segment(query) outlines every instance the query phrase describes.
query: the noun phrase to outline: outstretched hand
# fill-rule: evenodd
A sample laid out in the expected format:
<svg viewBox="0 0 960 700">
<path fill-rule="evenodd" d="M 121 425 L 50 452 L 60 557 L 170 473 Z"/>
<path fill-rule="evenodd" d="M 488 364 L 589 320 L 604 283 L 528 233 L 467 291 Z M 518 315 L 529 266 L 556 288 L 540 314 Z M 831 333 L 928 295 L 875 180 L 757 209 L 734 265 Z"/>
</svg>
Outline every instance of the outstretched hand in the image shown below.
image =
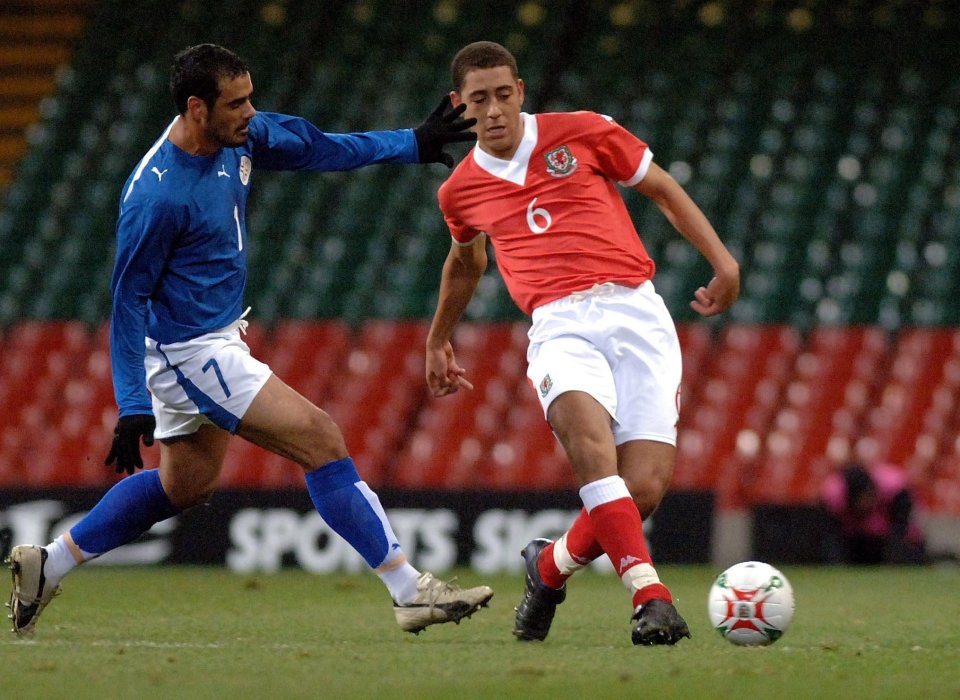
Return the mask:
<svg viewBox="0 0 960 700">
<path fill-rule="evenodd" d="M 472 390 L 474 385 L 465 378 L 466 371 L 457 364 L 450 341 L 446 342 L 441 348 L 428 348 L 426 354 L 426 381 L 431 392 L 436 398 L 457 392 L 461 388 Z"/>
<path fill-rule="evenodd" d="M 154 442 L 154 432 L 156 425 L 154 416 L 144 414 L 123 416 L 119 418 L 115 427 L 113 441 L 109 452 L 105 460 L 105 466 L 115 466 L 115 471 L 119 474 L 125 472 L 131 476 L 137 469 L 142 469 L 144 465 L 140 452 L 140 443 L 141 437 L 145 446 L 151 446 Z"/>
<path fill-rule="evenodd" d="M 443 151 L 444 146 L 451 143 L 476 141 L 476 135 L 468 130 L 477 123 L 475 118 L 465 119 L 461 117 L 467 106 L 462 104 L 452 109 L 450 98 L 447 94 L 425 121 L 413 130 L 417 143 L 420 163 L 442 163 L 449 168 L 453 168 L 454 162 L 452 155 Z"/>
</svg>

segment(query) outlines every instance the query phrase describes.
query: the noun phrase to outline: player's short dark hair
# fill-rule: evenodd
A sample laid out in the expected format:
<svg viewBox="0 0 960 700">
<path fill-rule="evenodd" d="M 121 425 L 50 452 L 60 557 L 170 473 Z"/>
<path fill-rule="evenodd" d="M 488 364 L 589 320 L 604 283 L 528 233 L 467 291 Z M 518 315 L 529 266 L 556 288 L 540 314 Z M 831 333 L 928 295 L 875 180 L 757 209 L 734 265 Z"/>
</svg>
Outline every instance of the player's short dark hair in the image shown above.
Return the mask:
<svg viewBox="0 0 960 700">
<path fill-rule="evenodd" d="M 170 75 L 170 89 L 178 112 L 182 114 L 186 111 L 188 98 L 193 95 L 203 100 L 211 110 L 219 94 L 219 81 L 223 78 L 234 78 L 249 73 L 249 68 L 241 58 L 226 48 L 213 44 L 199 44 L 180 51 L 174 58 Z"/>
<path fill-rule="evenodd" d="M 515 58 L 509 50 L 497 43 L 489 41 L 478 41 L 463 47 L 455 56 L 451 64 L 451 76 L 455 91 L 460 92 L 462 85 L 467 73 L 472 70 L 508 66 L 515 81 L 519 76 L 518 66 Z"/>
</svg>

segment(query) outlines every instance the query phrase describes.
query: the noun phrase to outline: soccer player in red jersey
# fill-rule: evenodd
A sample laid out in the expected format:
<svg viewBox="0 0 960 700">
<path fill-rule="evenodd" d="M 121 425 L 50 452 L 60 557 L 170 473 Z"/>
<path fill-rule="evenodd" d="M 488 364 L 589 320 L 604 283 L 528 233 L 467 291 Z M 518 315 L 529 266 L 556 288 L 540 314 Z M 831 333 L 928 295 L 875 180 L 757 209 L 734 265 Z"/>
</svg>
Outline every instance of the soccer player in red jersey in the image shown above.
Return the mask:
<svg viewBox="0 0 960 700">
<path fill-rule="evenodd" d="M 606 552 L 632 597 L 634 645 L 674 644 L 690 633 L 654 567 L 642 531 L 642 519 L 652 515 L 669 485 L 674 468 L 682 358 L 674 322 L 652 283 L 655 267 L 638 235 L 616 186 L 631 187 L 652 200 L 672 224 L 713 266 L 714 278 L 695 291 L 691 307 L 704 317 L 719 314 L 731 306 L 739 294 L 739 266 L 699 208 L 672 177 L 655 163 L 649 146 L 607 117 L 591 112 L 527 114 L 521 111 L 525 87 L 511 52 L 493 42 L 475 42 L 459 50 L 452 63 L 453 105 L 466 104 L 465 116 L 476 118 L 477 144 L 439 190 L 439 204 L 454 240 L 443 268 L 438 303 L 426 344 L 426 380 L 435 397 L 473 387 L 454 356 L 450 338 L 487 265 L 486 242 L 491 240 L 505 285 L 519 308 L 532 317 L 527 374 L 540 399 L 546 419 L 565 450 L 577 478 L 584 507 L 568 531 L 555 542 L 535 538 L 523 550 L 527 573 L 524 596 L 517 608 L 514 636 L 522 640 L 544 640 L 558 604 L 564 600 L 566 578 Z"/>
</svg>

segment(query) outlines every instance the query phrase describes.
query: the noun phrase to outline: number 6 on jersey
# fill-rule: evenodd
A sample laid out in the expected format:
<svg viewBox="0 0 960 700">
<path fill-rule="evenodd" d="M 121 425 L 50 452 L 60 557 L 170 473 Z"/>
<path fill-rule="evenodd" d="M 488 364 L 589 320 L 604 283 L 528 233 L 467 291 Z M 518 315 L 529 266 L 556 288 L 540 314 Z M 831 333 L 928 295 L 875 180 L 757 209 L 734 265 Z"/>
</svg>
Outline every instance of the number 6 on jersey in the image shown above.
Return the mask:
<svg viewBox="0 0 960 700">
<path fill-rule="evenodd" d="M 534 208 L 538 198 L 534 198 L 527 207 L 527 213 L 526 217 L 528 226 L 534 234 L 541 234 L 546 232 L 552 224 L 552 218 L 548 210 L 542 207 Z M 537 217 L 545 222 L 542 226 L 537 223 Z"/>
</svg>

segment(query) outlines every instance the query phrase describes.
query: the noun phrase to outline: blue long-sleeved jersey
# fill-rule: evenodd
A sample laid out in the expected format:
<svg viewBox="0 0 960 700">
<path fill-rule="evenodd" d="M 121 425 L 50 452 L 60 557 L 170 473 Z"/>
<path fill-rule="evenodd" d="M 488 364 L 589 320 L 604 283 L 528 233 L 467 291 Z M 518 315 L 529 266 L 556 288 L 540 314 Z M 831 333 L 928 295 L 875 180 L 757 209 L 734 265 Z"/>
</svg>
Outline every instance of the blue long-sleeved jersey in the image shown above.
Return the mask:
<svg viewBox="0 0 960 700">
<path fill-rule="evenodd" d="M 122 192 L 117 229 L 116 258 L 112 281 L 113 304 L 110 338 L 114 391 L 121 416 L 153 412 L 146 386 L 144 362 L 146 336 L 163 343 L 187 340 L 227 326 L 241 315 L 247 272 L 246 206 L 253 169 L 343 171 L 381 162 L 418 163 L 417 144 L 412 129 L 345 134 L 324 133 L 303 118 L 259 111 L 250 122 L 247 144 L 236 148 L 224 148 L 211 156 L 191 156 L 167 140 L 175 119 L 130 175 Z"/>
</svg>

